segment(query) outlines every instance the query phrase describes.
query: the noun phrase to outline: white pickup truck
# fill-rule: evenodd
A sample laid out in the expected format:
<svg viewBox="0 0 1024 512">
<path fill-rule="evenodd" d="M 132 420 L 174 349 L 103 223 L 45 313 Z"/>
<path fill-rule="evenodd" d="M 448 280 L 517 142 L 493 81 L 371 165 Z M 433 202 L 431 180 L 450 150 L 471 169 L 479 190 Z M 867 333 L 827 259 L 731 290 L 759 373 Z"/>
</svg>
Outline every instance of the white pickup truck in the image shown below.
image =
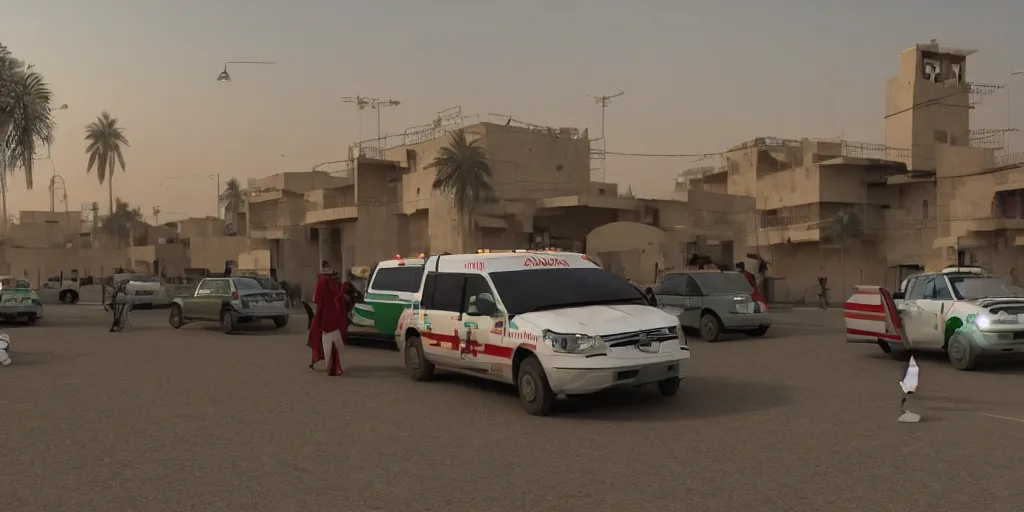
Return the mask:
<svg viewBox="0 0 1024 512">
<path fill-rule="evenodd" d="M 892 294 L 878 286 L 859 286 L 844 306 L 844 313 L 848 343 L 876 343 L 888 354 L 902 359 L 912 350 L 940 351 L 946 353 L 951 364 L 958 370 L 973 370 L 980 359 L 1024 351 L 1024 290 L 1004 279 L 977 267 L 950 266 L 937 272 L 928 272 L 909 277 L 901 286 L 902 290 Z"/>
</svg>

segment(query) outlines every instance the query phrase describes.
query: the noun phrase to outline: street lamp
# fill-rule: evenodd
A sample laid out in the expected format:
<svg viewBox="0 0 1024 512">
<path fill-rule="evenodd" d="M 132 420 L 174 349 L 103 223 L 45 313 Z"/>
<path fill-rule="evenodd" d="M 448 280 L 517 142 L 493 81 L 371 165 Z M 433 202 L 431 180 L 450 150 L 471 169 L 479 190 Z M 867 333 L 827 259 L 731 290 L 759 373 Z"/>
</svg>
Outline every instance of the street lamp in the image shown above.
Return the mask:
<svg viewBox="0 0 1024 512">
<path fill-rule="evenodd" d="M 55 212 L 55 198 L 54 191 L 55 181 L 57 177 L 55 166 L 52 156 L 52 152 L 49 146 L 47 146 L 48 153 L 46 158 L 50 161 L 52 170 L 52 175 L 50 183 L 50 211 Z M 51 111 L 64 110 L 68 110 L 69 106 L 66 103 L 59 106 L 51 108 Z M 67 208 L 66 200 L 67 196 L 65 187 L 64 193 L 65 205 Z M 63 183 L 63 178 L 61 178 L 61 179 Z"/>
<path fill-rule="evenodd" d="M 243 64 L 266 65 L 272 65 L 277 63 L 269 61 L 227 61 L 224 65 L 223 71 L 218 74 L 217 79 L 218 82 L 231 82 L 231 77 L 228 71 L 228 64 Z"/>
</svg>

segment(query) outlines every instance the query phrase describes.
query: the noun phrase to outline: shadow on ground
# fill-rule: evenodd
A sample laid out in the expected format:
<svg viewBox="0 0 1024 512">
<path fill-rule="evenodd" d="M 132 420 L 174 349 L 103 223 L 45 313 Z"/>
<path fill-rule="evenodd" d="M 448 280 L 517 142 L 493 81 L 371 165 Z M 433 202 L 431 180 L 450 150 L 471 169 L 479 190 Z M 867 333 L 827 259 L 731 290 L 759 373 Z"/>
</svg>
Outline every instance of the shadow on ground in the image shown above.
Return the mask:
<svg viewBox="0 0 1024 512">
<path fill-rule="evenodd" d="M 617 388 L 590 395 L 572 397 L 557 402 L 553 414 L 560 417 L 591 420 L 631 422 L 666 421 L 719 417 L 771 409 L 791 403 L 791 397 L 786 388 L 775 384 L 729 380 L 706 377 L 690 377 L 683 381 L 679 395 L 671 398 L 662 397 L 653 385 L 636 388 Z M 456 385 L 489 394 L 501 396 L 509 400 L 518 400 L 517 390 L 512 385 L 455 374 L 438 372 L 434 380 L 445 385 Z"/>
</svg>

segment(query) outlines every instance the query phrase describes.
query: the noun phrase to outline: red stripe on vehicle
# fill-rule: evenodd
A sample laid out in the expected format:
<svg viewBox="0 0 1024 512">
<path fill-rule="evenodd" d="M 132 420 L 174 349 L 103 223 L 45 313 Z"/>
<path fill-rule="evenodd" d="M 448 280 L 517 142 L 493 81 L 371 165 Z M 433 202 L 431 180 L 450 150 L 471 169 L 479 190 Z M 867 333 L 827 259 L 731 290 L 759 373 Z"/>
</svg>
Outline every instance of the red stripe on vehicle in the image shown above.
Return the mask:
<svg viewBox="0 0 1024 512">
<path fill-rule="evenodd" d="M 846 330 L 847 335 L 851 335 L 869 337 L 879 338 L 891 341 L 902 342 L 902 337 L 896 334 L 883 333 L 856 329 L 848 328 Z"/>
<path fill-rule="evenodd" d="M 883 314 L 871 314 L 851 312 L 844 312 L 844 317 L 850 319 L 862 320 L 877 321 L 885 322 L 887 317 Z"/>
<path fill-rule="evenodd" d="M 863 312 L 884 314 L 885 310 L 882 304 L 866 304 L 851 302 L 847 302 L 843 305 L 845 310 Z"/>
<path fill-rule="evenodd" d="M 881 294 L 884 305 L 885 305 L 889 315 L 891 316 L 892 322 L 897 332 L 902 332 L 903 327 L 901 318 L 897 307 L 892 296 L 889 291 L 885 289 L 881 289 Z"/>
<path fill-rule="evenodd" d="M 474 355 L 485 355 L 507 359 L 511 359 L 514 349 L 503 345 L 481 344 L 475 340 L 471 339 L 469 343 L 471 353 L 475 352 Z M 442 343 L 448 343 L 452 345 L 452 350 L 459 350 L 464 341 L 458 336 L 454 334 L 444 334 L 433 332 L 422 332 L 421 337 L 430 341 L 429 346 L 440 347 Z"/>
</svg>

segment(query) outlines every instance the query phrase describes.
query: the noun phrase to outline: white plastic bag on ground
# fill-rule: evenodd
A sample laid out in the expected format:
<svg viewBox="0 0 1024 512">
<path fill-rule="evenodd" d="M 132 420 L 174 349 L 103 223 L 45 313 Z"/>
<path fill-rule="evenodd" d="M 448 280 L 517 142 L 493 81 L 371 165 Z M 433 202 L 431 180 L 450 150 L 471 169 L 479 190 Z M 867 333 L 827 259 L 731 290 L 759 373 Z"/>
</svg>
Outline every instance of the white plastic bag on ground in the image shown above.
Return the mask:
<svg viewBox="0 0 1024 512">
<path fill-rule="evenodd" d="M 10 340 L 9 336 L 5 333 L 0 333 L 0 366 L 9 366 L 12 362 L 8 352 L 10 348 Z"/>
</svg>

